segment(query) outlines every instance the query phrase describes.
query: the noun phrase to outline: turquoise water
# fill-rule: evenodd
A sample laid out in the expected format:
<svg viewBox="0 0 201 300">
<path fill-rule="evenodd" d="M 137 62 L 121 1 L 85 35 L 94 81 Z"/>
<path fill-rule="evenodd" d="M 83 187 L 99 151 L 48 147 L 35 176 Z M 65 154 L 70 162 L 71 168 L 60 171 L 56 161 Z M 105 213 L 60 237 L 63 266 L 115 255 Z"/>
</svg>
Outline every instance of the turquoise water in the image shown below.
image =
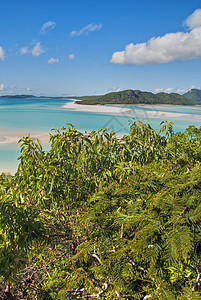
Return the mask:
<svg viewBox="0 0 201 300">
<path fill-rule="evenodd" d="M 16 170 L 18 163 L 17 158 L 20 152 L 17 143 L 3 143 L 2 140 L 7 136 L 23 133 L 21 135 L 34 134 L 49 132 L 55 127 L 59 128 L 63 126 L 67 123 L 71 123 L 74 125 L 79 126 L 81 131 L 87 131 L 96 130 L 102 127 L 107 127 L 111 130 L 113 130 L 120 134 L 124 134 L 129 132 L 129 127 L 128 123 L 133 121 L 133 118 L 138 119 L 143 119 L 149 122 L 153 128 L 157 129 L 161 121 L 169 120 L 175 123 L 174 131 L 183 131 L 190 125 L 201 126 L 201 106 L 181 106 L 159 105 L 152 106 L 150 105 L 131 105 L 127 106 L 121 105 L 116 105 L 123 108 L 127 107 L 132 110 L 129 112 L 122 112 L 122 114 L 84 112 L 74 111 L 71 109 L 62 108 L 64 104 L 73 100 L 43 99 L 0 99 L 0 171 L 5 171 L 12 172 Z"/>
</svg>

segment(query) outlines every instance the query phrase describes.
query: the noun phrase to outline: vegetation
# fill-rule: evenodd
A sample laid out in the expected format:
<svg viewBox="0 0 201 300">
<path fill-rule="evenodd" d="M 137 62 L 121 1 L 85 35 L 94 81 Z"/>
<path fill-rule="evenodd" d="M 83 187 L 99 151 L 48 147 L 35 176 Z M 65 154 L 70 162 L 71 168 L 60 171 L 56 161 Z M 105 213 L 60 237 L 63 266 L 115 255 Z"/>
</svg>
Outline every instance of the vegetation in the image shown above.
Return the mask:
<svg viewBox="0 0 201 300">
<path fill-rule="evenodd" d="M 134 121 L 130 126 L 130 133 L 120 138 L 113 132 L 103 129 L 82 135 L 74 126 L 54 130 L 50 137 L 51 148 L 48 152 L 44 151 L 39 140 L 35 140 L 29 136 L 21 139 L 21 153 L 18 171 L 14 176 L 2 174 L 0 180 L 0 299 L 112 299 L 166 299 L 200 299 L 201 267 L 201 129 L 191 125 L 184 133 L 174 133 L 171 122 L 162 123 L 159 130 L 153 130 L 149 124 Z"/>
<path fill-rule="evenodd" d="M 190 105 L 201 104 L 201 91 L 197 89 L 192 89 L 185 94 L 181 95 L 176 93 L 166 93 L 162 92 L 160 93 L 154 94 L 150 92 L 142 92 L 138 90 L 128 90 L 116 92 L 109 93 L 105 95 L 91 96 L 83 96 L 79 97 L 73 96 L 71 98 L 79 100 L 75 103 L 80 104 L 90 105 L 101 104 L 161 104 L 184 105 Z M 30 99 L 37 98 L 41 99 L 45 98 L 56 99 L 71 99 L 68 97 L 55 97 L 39 96 L 23 94 L 24 95 L 8 95 L 0 96 L 0 98 L 15 98 Z"/>
<path fill-rule="evenodd" d="M 191 89 L 191 90 L 184 94 L 183 96 L 186 97 L 186 98 L 191 100 L 197 103 L 197 104 L 201 104 L 201 90 L 197 89 Z"/>
<path fill-rule="evenodd" d="M 32 95 L 28 95 L 24 94 L 22 95 L 6 95 L 0 96 L 0 98 L 26 98 L 24 99 L 29 98 L 36 98 L 36 96 Z"/>
<path fill-rule="evenodd" d="M 81 104 L 85 104 L 89 105 L 94 104 L 163 104 L 184 105 L 193 105 L 196 103 L 195 102 L 184 97 L 176 93 L 169 93 L 171 94 L 164 93 L 160 93 L 154 94 L 150 92 L 142 92 L 138 90 L 124 90 L 126 91 L 115 92 L 100 96 L 89 96 L 79 97 L 79 99 L 83 101 L 81 101 L 75 103 Z"/>
</svg>

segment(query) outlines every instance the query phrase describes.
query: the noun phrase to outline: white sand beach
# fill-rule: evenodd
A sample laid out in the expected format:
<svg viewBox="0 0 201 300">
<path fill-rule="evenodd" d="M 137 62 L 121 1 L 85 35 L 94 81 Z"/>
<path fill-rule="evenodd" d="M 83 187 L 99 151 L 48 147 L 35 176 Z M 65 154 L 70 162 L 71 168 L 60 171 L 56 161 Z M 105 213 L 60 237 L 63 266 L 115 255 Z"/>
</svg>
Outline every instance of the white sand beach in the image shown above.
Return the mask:
<svg viewBox="0 0 201 300">
<path fill-rule="evenodd" d="M 19 161 L 17 159 L 20 155 L 20 145 L 18 145 L 18 141 L 23 137 L 24 137 L 28 136 L 27 132 L 23 131 L 15 131 L 11 133 L 12 132 L 4 131 L 5 132 L 0 131 L 0 155 L 1 153 L 0 160 L 0 173 L 5 172 L 14 175 L 17 170 L 18 165 Z M 43 145 L 44 149 L 48 149 L 49 147 L 49 142 L 50 134 L 48 133 L 36 133 L 36 132 L 33 134 L 29 134 L 35 139 L 39 138 Z"/>
<path fill-rule="evenodd" d="M 171 119 L 183 119 L 183 120 L 187 119 L 192 118 L 199 121 L 201 120 L 201 115 L 197 115 L 193 114 L 193 115 L 182 113 L 169 112 L 158 110 L 157 106 L 155 110 L 153 105 L 152 105 L 153 110 L 146 109 L 146 108 L 150 108 L 150 106 L 143 105 L 143 109 L 137 109 L 127 108 L 125 107 L 126 105 L 118 107 L 119 106 L 97 105 L 86 105 L 78 104 L 74 102 L 69 102 L 62 106 L 64 108 L 68 110 L 78 111 L 83 112 L 102 113 L 111 114 L 111 115 L 115 114 L 124 115 L 128 115 L 129 117 L 148 118 L 163 118 L 164 120 Z M 70 99 L 75 101 L 79 101 L 80 100 Z M 138 106 L 137 104 L 136 107 Z"/>
<path fill-rule="evenodd" d="M 142 111 L 143 110 L 135 110 L 135 116 L 139 118 L 159 118 L 165 120 L 171 119 L 176 120 L 188 120 L 201 121 L 201 115 L 191 114 L 180 113 L 168 112 L 156 110 L 153 109 L 152 111 L 148 110 L 147 111 L 146 108 Z"/>
<path fill-rule="evenodd" d="M 157 107 L 154 110 L 154 105 L 150 111 L 150 106 L 143 106 L 139 105 L 141 109 L 136 108 L 137 104 L 134 109 L 128 107 L 122 106 L 108 105 L 83 105 L 75 103 L 76 99 L 70 99 L 74 101 L 67 103 L 63 105 L 62 109 L 84 112 L 88 112 L 101 114 L 120 115 L 124 116 L 144 119 L 149 118 L 157 118 L 165 120 L 180 120 L 188 120 L 201 121 L 201 115 L 172 112 L 161 111 L 161 107 Z M 28 136 L 29 133 L 25 130 L 12 130 L 12 133 L 9 129 L 3 128 L 5 129 L 1 128 L 0 133 L 0 145 L 7 144 L 17 144 L 19 140 L 23 137 Z M 48 144 L 50 136 L 49 132 L 31 132 L 31 137 L 35 138 L 39 138 L 43 144 Z"/>
<path fill-rule="evenodd" d="M 119 114 L 121 114 L 125 112 L 132 111 L 132 109 L 122 107 L 118 107 L 114 106 L 115 107 L 103 105 L 85 105 L 77 104 L 74 102 L 70 102 L 63 105 L 63 108 L 69 109 L 71 110 L 85 112 L 102 113 Z M 73 100 L 72 98 L 71 100 Z"/>
<path fill-rule="evenodd" d="M 141 110 L 135 110 L 135 113 L 140 115 L 139 116 L 139 117 L 143 116 L 144 117 L 165 118 L 173 118 L 189 116 L 189 115 L 181 113 L 177 113 L 169 112 L 154 110 L 152 111 L 144 109 L 143 111 Z"/>
<path fill-rule="evenodd" d="M 0 137 L 0 145 L 3 144 L 17 144 L 19 140 L 23 137 L 29 136 L 27 132 L 18 131 L 20 132 L 9 133 L 1 134 Z M 31 134 L 31 138 L 32 137 L 36 139 L 40 139 L 41 142 L 45 144 L 49 142 L 50 134 L 48 133 L 33 133 L 35 134 Z"/>
</svg>

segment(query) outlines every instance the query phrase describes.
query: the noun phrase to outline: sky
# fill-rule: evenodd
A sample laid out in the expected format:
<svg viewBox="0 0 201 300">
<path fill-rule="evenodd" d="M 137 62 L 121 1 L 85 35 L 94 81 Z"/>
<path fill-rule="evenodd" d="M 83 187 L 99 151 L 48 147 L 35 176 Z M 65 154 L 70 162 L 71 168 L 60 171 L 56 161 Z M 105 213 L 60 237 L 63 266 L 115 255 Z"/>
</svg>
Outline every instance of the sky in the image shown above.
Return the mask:
<svg viewBox="0 0 201 300">
<path fill-rule="evenodd" d="M 15 94 L 28 94 L 52 96 L 71 96 L 104 94 L 110 92 L 128 89 L 134 89 L 156 93 L 162 91 L 184 93 L 192 88 L 201 89 L 201 2 L 197 0 L 171 0 L 167 1 L 149 0 L 138 1 L 134 0 L 101 0 L 76 0 L 72 1 L 64 0 L 5 0 L 1 0 L 0 37 L 0 95 Z"/>
</svg>

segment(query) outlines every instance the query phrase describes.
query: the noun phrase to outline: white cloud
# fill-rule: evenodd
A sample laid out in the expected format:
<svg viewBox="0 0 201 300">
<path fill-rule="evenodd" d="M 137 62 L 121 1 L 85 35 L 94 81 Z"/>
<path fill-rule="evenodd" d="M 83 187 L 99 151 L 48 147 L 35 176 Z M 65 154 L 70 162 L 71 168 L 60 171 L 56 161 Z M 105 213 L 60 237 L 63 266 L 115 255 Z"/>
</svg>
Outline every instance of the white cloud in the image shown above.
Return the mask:
<svg viewBox="0 0 201 300">
<path fill-rule="evenodd" d="M 112 87 L 108 88 L 106 92 L 108 93 L 109 92 L 117 92 L 122 91 L 127 89 L 125 88 L 115 87 Z"/>
<path fill-rule="evenodd" d="M 29 88 L 23 88 L 25 87 L 21 88 L 20 86 L 20 88 L 15 85 L 7 85 L 2 83 L 1 85 L 0 83 L 0 95 L 4 95 L 6 94 L 11 95 L 20 94 L 24 94 L 28 92 L 32 91 L 32 89 L 28 87 Z"/>
<path fill-rule="evenodd" d="M 196 10 L 188 17 L 184 23 L 189 29 L 194 29 L 192 28 L 200 27 L 201 25 L 201 9 L 198 9 Z"/>
<path fill-rule="evenodd" d="M 154 91 L 154 93 L 158 93 L 162 92 L 169 93 L 174 93 L 183 94 L 194 88 L 201 89 L 198 87 L 192 86 L 188 88 L 177 88 L 179 87 L 175 88 L 156 88 Z"/>
<path fill-rule="evenodd" d="M 29 53 L 28 46 L 24 46 L 26 47 L 22 47 L 19 51 L 19 54 L 22 55 Z"/>
<path fill-rule="evenodd" d="M 49 64 L 54 64 L 59 62 L 59 59 L 58 58 L 54 59 L 56 58 L 51 58 L 46 62 Z"/>
<path fill-rule="evenodd" d="M 150 64 L 156 64 L 167 63 L 180 60 L 183 61 L 197 58 L 201 58 L 201 26 L 193 28 L 190 32 L 184 32 L 168 33 L 161 37 L 154 37 L 150 39 L 147 43 L 143 43 L 135 44 L 131 43 L 125 47 L 125 50 L 123 51 L 113 53 L 112 58 L 110 62 L 116 64 L 133 64 L 137 65 Z"/>
<path fill-rule="evenodd" d="M 196 86 L 192 85 L 188 90 L 195 89 L 201 89 L 201 87 L 200 86 Z"/>
<path fill-rule="evenodd" d="M 33 47 L 32 52 L 31 50 L 32 55 L 37 57 L 41 55 L 41 54 L 45 52 L 42 47 L 41 48 L 40 42 L 37 42 L 35 46 Z"/>
<path fill-rule="evenodd" d="M 32 48 L 29 44 L 29 46 L 22 47 L 18 52 L 20 55 L 31 54 L 34 56 L 36 56 L 36 57 L 41 55 L 41 54 L 45 52 L 43 48 L 41 47 L 41 43 L 39 42 L 35 43 L 37 42 L 34 42 L 30 45 L 32 45 Z M 33 45 L 33 44 L 35 44 L 34 48 Z"/>
<path fill-rule="evenodd" d="M 188 92 L 189 90 L 190 89 L 186 89 L 178 88 L 173 91 L 174 92 L 179 94 L 183 94 Z"/>
<path fill-rule="evenodd" d="M 48 31 L 54 29 L 56 27 L 56 23 L 51 21 L 47 21 L 49 22 L 44 23 L 41 28 L 40 30 L 40 34 L 44 34 Z"/>
<path fill-rule="evenodd" d="M 164 92 L 167 93 L 172 93 L 177 91 L 173 88 L 157 88 L 153 91 L 156 93 Z"/>
<path fill-rule="evenodd" d="M 2 83 L 1 85 L 0 83 L 0 91 L 3 91 L 5 87 L 6 86 Z"/>
<path fill-rule="evenodd" d="M 71 60 L 75 59 L 75 55 L 73 54 L 69 54 L 68 56 L 69 60 Z"/>
<path fill-rule="evenodd" d="M 158 93 L 162 92 L 167 93 L 176 93 L 180 94 L 184 93 L 188 91 L 188 89 L 174 88 L 156 88 L 154 91 L 154 93 Z"/>
<path fill-rule="evenodd" d="M 91 23 L 93 24 L 90 24 L 82 28 L 81 30 L 77 31 L 73 31 L 70 33 L 71 37 L 76 36 L 84 35 L 88 35 L 89 32 L 98 31 L 102 28 L 102 24 L 97 24 Z"/>
<path fill-rule="evenodd" d="M 5 59 L 5 53 L 2 47 L 0 47 L 0 59 L 3 60 Z"/>
</svg>

